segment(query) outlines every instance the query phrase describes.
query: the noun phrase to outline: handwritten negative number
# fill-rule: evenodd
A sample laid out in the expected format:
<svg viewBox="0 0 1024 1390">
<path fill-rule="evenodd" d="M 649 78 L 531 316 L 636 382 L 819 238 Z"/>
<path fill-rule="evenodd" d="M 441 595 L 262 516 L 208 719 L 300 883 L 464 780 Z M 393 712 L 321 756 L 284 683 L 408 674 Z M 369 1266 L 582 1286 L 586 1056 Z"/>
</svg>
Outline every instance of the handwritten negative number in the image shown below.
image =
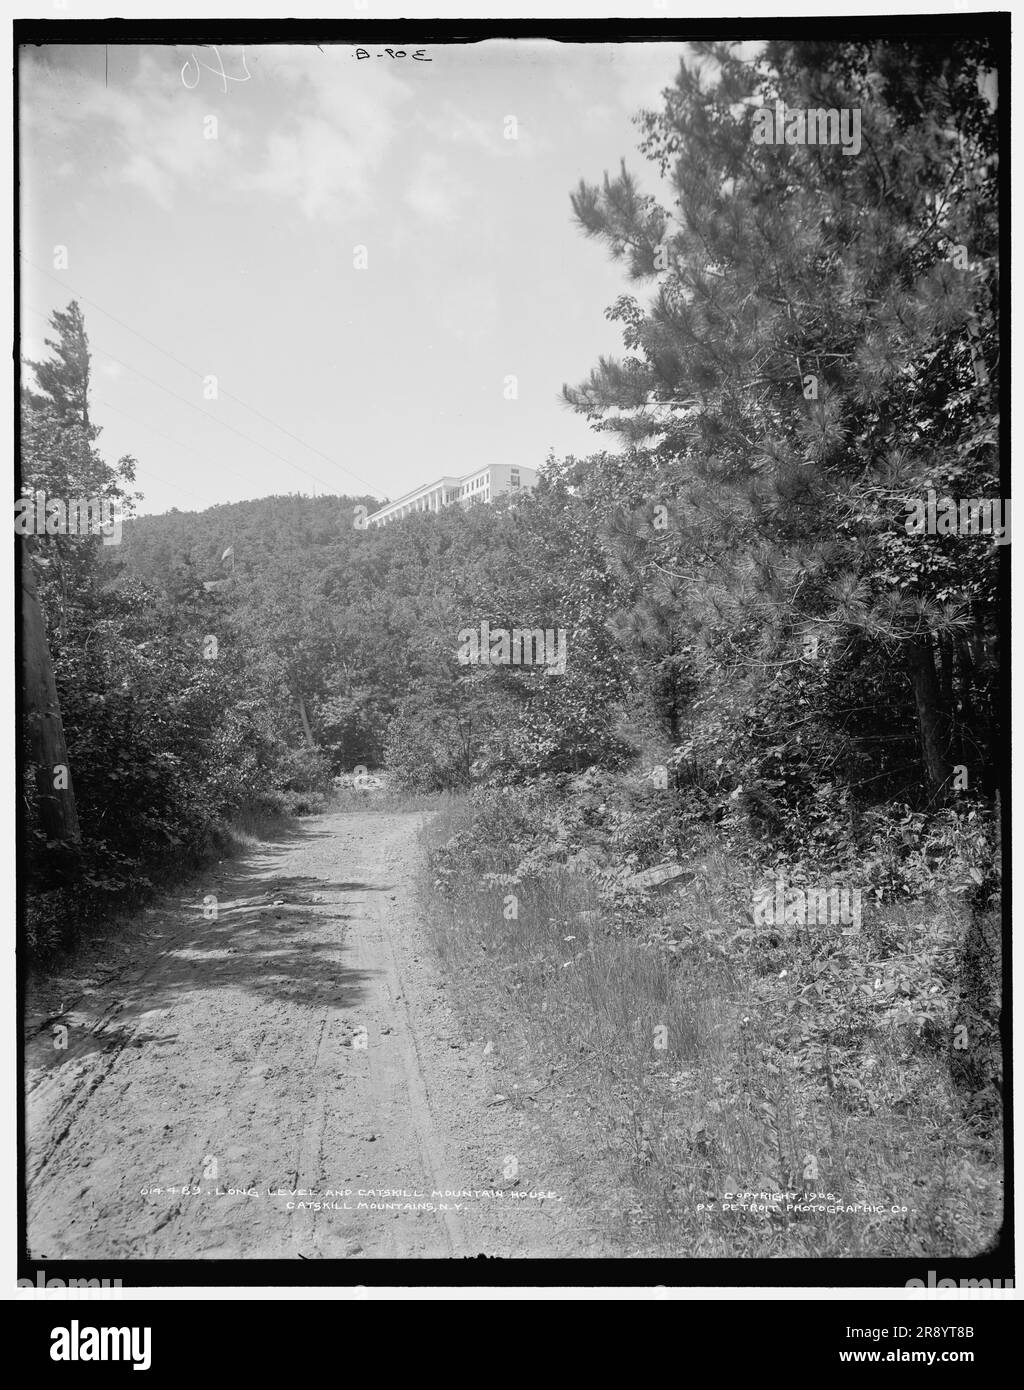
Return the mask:
<svg viewBox="0 0 1024 1390">
<path fill-rule="evenodd" d="M 382 51 L 393 59 L 403 59 L 409 56 L 405 50 L 397 50 L 386 48 Z M 411 56 L 415 61 L 432 61 L 432 59 L 425 56 L 425 50 L 419 48 Z M 355 52 L 356 59 L 361 61 L 371 56 L 370 52 L 364 48 L 357 48 Z M 384 56 L 379 53 L 375 56 Z"/>
<path fill-rule="evenodd" d="M 244 82 L 251 79 L 246 63 L 244 46 L 241 53 L 241 61 L 245 77 L 239 77 L 229 76 L 226 72 L 219 50 L 218 46 L 211 46 L 218 64 L 217 68 L 211 67 L 197 58 L 193 49 L 191 56 L 181 68 L 181 77 L 183 84 L 187 89 L 192 90 L 198 85 L 201 76 L 200 69 L 203 68 L 221 78 L 225 95 L 228 89 L 227 85 L 229 81 L 238 82 Z M 190 81 L 186 78 L 186 74 L 192 67 L 195 72 L 194 81 Z"/>
</svg>

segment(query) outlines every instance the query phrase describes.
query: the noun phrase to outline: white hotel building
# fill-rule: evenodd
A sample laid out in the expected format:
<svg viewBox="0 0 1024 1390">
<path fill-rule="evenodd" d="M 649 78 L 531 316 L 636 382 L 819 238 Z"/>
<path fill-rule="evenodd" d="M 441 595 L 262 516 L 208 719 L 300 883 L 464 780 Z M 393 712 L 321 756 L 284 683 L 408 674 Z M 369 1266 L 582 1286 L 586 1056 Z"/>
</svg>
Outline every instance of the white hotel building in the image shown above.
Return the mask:
<svg viewBox="0 0 1024 1390">
<path fill-rule="evenodd" d="M 478 503 L 486 503 L 503 494 L 520 495 L 534 491 L 537 479 L 537 471 L 529 468 L 507 465 L 490 465 L 461 477 L 444 477 L 428 485 L 422 486 L 389 503 L 367 518 L 367 526 L 380 527 L 415 512 L 428 511 L 436 512 L 450 505 L 457 504 L 465 508 Z"/>
</svg>

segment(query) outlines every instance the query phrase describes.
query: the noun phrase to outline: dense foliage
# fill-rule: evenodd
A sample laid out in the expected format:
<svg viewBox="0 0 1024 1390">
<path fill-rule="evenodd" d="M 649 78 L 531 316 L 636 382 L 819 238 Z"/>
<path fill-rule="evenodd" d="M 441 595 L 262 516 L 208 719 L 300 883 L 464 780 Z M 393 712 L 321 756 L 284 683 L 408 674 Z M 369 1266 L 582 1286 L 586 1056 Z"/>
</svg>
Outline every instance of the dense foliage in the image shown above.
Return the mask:
<svg viewBox="0 0 1024 1390">
<path fill-rule="evenodd" d="M 549 458 L 534 496 L 412 516 L 378 531 L 357 524 L 372 498 L 284 496 L 127 521 L 123 546 L 44 537 L 35 553 L 83 831 L 82 884 L 98 894 L 138 888 L 168 849 L 200 853 L 222 822 L 247 804 L 295 805 L 360 767 L 382 767 L 416 792 L 472 788 L 526 796 L 520 830 L 501 829 L 516 879 L 584 857 L 612 904 L 627 877 L 666 860 L 687 862 L 710 835 L 747 898 L 757 882 L 844 882 L 882 909 L 951 894 L 969 922 L 990 924 L 998 891 L 996 800 L 1005 734 L 1000 719 L 999 602 L 1007 552 L 992 529 L 915 531 L 906 524 L 925 499 L 999 499 L 998 159 L 991 82 L 999 61 L 986 43 L 778 43 L 745 60 L 726 45 L 697 45 L 660 107 L 640 117 L 641 147 L 672 197 L 659 203 L 626 168 L 571 196 L 581 231 L 605 245 L 638 288 L 607 310 L 622 330 L 626 356 L 602 361 L 565 399 L 623 447 L 584 458 Z M 88 415 L 88 349 L 80 313 L 71 305 L 22 405 L 25 485 L 58 492 L 127 491 L 132 461 L 103 466 Z M 756 144 L 755 115 L 780 100 L 789 108 L 857 111 L 862 145 L 853 158 L 835 145 Z M 565 633 L 566 668 L 459 661 L 464 634 L 482 628 Z M 920 998 L 951 967 L 926 952 L 910 989 L 914 1026 L 932 1017 Z M 47 889 L 48 848 L 34 818 L 29 774 L 30 880 Z M 975 1030 L 990 1051 L 998 1019 L 985 981 L 975 992 Z M 487 802 L 448 858 L 488 845 Z M 965 972 L 995 967 L 968 931 Z M 888 917 L 869 940 L 883 954 L 896 949 Z"/>
<path fill-rule="evenodd" d="M 280 721 L 281 690 L 288 675 L 268 661 L 255 668 L 244 642 L 244 629 L 221 593 L 207 589 L 172 534 L 156 556 L 159 576 L 129 570 L 123 544 L 106 545 L 100 534 L 34 535 L 24 541 L 44 619 L 81 836 L 72 858 L 61 854 L 41 814 L 39 771 L 27 729 L 38 712 L 26 708 L 22 762 L 29 947 L 39 955 L 73 941 L 80 926 L 117 904 L 135 901 L 152 887 L 153 876 L 172 874 L 207 854 L 220 840 L 227 821 L 239 813 L 288 809 L 287 788 L 305 788 L 310 774 Z M 81 315 L 75 305 L 55 315 L 51 362 L 34 365 L 37 389 L 22 393 L 22 494 L 62 500 L 103 498 L 129 517 L 133 506 L 134 461 L 124 457 L 112 468 L 102 460 L 88 415 L 89 347 Z M 46 768 L 43 785 L 56 773 Z"/>
</svg>

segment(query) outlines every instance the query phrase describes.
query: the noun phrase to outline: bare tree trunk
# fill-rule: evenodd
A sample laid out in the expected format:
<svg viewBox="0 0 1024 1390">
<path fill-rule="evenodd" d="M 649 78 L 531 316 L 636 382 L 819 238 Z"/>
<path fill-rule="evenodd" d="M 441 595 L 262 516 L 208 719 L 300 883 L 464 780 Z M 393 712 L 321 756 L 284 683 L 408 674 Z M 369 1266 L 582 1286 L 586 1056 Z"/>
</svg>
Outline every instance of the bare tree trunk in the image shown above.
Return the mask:
<svg viewBox="0 0 1024 1390">
<path fill-rule="evenodd" d="M 946 721 L 943 714 L 940 690 L 930 636 L 911 640 L 908 646 L 908 666 L 918 717 L 922 757 L 928 781 L 933 789 L 938 790 L 948 782 L 951 772 L 946 751 Z"/>
<path fill-rule="evenodd" d="M 59 875 L 69 875 L 77 864 L 80 850 L 80 830 L 58 697 L 46 634 L 45 622 L 37 593 L 34 564 L 26 539 L 22 537 L 20 541 L 21 597 L 25 715 L 32 756 L 36 769 L 39 815 L 48 839 L 56 842 L 58 847 L 56 863 Z"/>
</svg>

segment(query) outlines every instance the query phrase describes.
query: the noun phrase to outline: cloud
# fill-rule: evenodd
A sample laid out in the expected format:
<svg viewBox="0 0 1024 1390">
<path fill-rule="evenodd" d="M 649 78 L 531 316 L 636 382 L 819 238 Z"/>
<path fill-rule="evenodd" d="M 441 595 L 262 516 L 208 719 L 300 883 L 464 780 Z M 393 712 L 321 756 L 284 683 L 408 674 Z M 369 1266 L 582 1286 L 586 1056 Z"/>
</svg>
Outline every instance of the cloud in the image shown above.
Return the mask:
<svg viewBox="0 0 1024 1390">
<path fill-rule="evenodd" d="M 351 47 L 266 46 L 248 59 L 256 81 L 261 83 L 276 127 L 268 133 L 264 157 L 258 166 L 241 172 L 238 186 L 293 200 L 307 218 L 337 219 L 353 207 L 360 211 L 370 203 L 373 179 L 395 139 L 402 111 L 412 95 L 407 86 L 386 69 L 355 61 Z"/>
<path fill-rule="evenodd" d="M 614 82 L 611 95 L 631 117 L 642 109 L 661 110 L 662 104 L 660 92 L 672 85 L 685 52 L 685 44 L 643 43 L 639 44 L 625 44 L 611 50 L 611 63 Z"/>
<path fill-rule="evenodd" d="M 152 196 L 158 203 L 167 208 L 173 206 L 175 180 L 166 173 L 155 159 L 147 155 L 136 153 L 129 156 L 126 162 L 119 170 L 117 175 L 125 182 L 135 185 Z"/>
<path fill-rule="evenodd" d="M 550 140 L 538 134 L 532 124 L 527 124 L 515 110 L 497 110 L 488 120 L 470 115 L 449 98 L 440 103 L 435 112 L 421 120 L 421 128 L 440 145 L 451 145 L 461 152 L 476 150 L 493 158 L 514 158 L 532 157 L 555 148 Z M 514 128 L 507 123 L 515 121 Z M 505 132 L 514 129 L 514 135 Z"/>
<path fill-rule="evenodd" d="M 104 150 L 101 180 L 136 187 L 164 208 L 201 189 L 207 197 L 257 193 L 290 202 L 304 218 L 337 220 L 368 205 L 374 179 L 394 139 L 401 113 L 411 94 L 405 84 L 386 70 L 355 66 L 351 47 L 267 46 L 254 51 L 198 49 L 139 50 L 135 72 L 117 72 L 116 81 L 105 85 L 103 68 L 90 49 L 62 50 L 61 61 L 26 56 L 22 72 L 23 118 L 26 137 L 44 158 L 35 166 L 66 170 L 69 177 L 81 177 L 81 162 L 66 157 L 79 141 Z"/>
<path fill-rule="evenodd" d="M 255 172 L 241 171 L 235 177 L 240 190 L 261 192 L 293 203 L 308 220 L 338 218 L 346 207 L 362 206 L 367 202 L 370 190 L 369 179 L 372 166 L 358 146 L 323 120 L 305 117 L 294 130 L 270 134 L 261 166 Z"/>
<path fill-rule="evenodd" d="M 77 50 L 78 66 L 26 59 L 22 70 L 29 135 L 41 157 L 33 167 L 45 167 L 60 178 L 81 180 L 83 169 L 82 143 L 101 146 L 105 154 L 96 176 L 106 185 L 127 184 L 140 188 L 163 207 L 170 208 L 184 187 L 224 178 L 241 155 L 242 137 L 236 129 L 216 127 L 216 138 L 208 138 L 208 108 L 181 86 L 179 69 L 159 62 L 147 52 L 141 52 L 134 76 L 126 83 L 104 86 L 102 69 L 80 56 L 88 50 Z"/>
<path fill-rule="evenodd" d="M 447 161 L 435 152 L 429 152 L 421 158 L 405 193 L 405 202 L 416 215 L 426 222 L 438 225 L 449 225 L 457 221 L 469 190 L 464 182 L 455 178 Z"/>
<path fill-rule="evenodd" d="M 501 145 L 507 143 L 503 139 L 501 122 L 488 122 L 469 115 L 460 109 L 449 99 L 445 99 L 433 114 L 423 122 L 425 130 L 436 140 L 477 148 L 488 153 L 500 152 Z"/>
</svg>

